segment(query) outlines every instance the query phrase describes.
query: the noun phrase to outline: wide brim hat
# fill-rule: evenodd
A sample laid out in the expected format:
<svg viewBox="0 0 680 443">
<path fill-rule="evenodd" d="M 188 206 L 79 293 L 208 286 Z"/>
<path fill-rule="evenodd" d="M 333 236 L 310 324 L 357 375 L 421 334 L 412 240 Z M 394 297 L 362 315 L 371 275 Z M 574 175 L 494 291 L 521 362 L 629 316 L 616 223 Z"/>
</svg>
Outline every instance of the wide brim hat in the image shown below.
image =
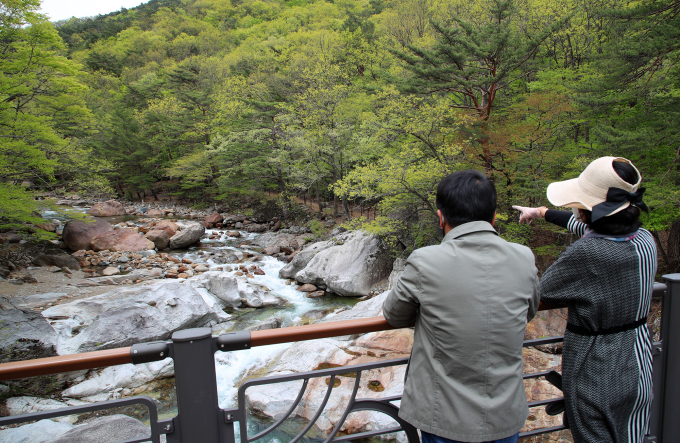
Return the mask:
<svg viewBox="0 0 680 443">
<path fill-rule="evenodd" d="M 618 188 L 633 194 L 638 190 L 641 179 L 640 173 L 629 160 L 619 157 L 601 157 L 590 163 L 578 178 L 552 183 L 547 187 L 547 198 L 554 206 L 584 209 L 592 211 L 594 206 L 606 201 L 609 188 Z M 637 171 L 638 181 L 634 184 L 628 183 L 619 176 L 613 166 L 613 162 L 624 162 L 629 164 Z M 606 215 L 613 215 L 630 206 L 631 201 L 626 201 L 610 210 Z"/>
</svg>

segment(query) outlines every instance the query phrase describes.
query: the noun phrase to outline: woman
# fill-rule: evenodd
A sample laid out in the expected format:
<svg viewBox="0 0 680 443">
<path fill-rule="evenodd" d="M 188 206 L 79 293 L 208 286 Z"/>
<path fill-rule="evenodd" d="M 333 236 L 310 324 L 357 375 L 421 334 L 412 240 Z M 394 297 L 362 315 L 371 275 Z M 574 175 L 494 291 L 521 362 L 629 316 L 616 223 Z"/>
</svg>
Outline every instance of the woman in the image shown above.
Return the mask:
<svg viewBox="0 0 680 443">
<path fill-rule="evenodd" d="M 543 275 L 540 283 L 541 299 L 546 304 L 569 307 L 568 323 L 563 345 L 562 382 L 568 420 L 575 442 L 611 442 L 642 443 L 647 430 L 652 399 L 652 364 L 651 341 L 646 323 L 657 265 L 656 247 L 652 235 L 640 226 L 640 210 L 648 210 L 641 198 L 645 188 L 638 188 L 642 177 L 629 160 L 615 157 L 603 157 L 592 162 L 578 178 L 551 184 L 547 190 L 548 200 L 556 206 L 573 208 L 573 213 L 537 208 L 514 207 L 522 212 L 519 223 L 540 217 L 579 234 L 582 238 L 569 247 Z"/>
</svg>

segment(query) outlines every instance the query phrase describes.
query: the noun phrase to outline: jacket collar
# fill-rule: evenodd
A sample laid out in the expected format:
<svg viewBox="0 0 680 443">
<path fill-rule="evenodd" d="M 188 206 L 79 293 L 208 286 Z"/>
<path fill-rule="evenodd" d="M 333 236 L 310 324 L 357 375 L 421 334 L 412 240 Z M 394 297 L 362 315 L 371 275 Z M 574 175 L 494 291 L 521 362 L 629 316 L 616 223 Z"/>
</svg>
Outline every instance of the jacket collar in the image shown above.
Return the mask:
<svg viewBox="0 0 680 443">
<path fill-rule="evenodd" d="M 493 227 L 491 224 L 485 221 L 474 221 L 466 223 L 457 226 L 447 233 L 442 242 L 454 239 L 471 233 L 480 232 L 491 232 L 498 235 L 497 231 Z"/>
</svg>

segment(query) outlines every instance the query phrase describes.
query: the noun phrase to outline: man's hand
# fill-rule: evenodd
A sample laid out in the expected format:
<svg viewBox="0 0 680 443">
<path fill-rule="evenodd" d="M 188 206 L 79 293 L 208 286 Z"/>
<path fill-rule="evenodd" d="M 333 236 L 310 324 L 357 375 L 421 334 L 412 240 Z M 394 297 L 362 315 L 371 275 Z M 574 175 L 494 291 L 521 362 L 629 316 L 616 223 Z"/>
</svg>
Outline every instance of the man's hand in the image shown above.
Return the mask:
<svg viewBox="0 0 680 443">
<path fill-rule="evenodd" d="M 540 218 L 544 218 L 546 212 L 548 208 L 544 206 L 539 208 L 522 207 L 521 206 L 514 205 L 511 207 L 521 212 L 519 222 L 520 224 L 525 223 L 530 224 L 533 219 Z"/>
</svg>

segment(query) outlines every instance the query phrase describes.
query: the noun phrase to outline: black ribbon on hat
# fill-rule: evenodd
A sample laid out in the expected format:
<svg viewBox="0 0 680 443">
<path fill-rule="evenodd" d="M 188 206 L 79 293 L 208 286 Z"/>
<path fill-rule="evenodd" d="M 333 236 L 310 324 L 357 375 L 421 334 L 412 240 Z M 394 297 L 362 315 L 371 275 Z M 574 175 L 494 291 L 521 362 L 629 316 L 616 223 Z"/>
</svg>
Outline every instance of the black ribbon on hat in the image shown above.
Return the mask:
<svg viewBox="0 0 680 443">
<path fill-rule="evenodd" d="M 637 192 L 631 193 L 625 190 L 618 188 L 610 187 L 607 192 L 606 201 L 592 207 L 591 223 L 599 219 L 607 216 L 620 207 L 623 203 L 628 202 L 632 205 L 637 207 L 647 212 L 649 211 L 648 207 L 642 200 L 642 198 L 646 188 L 640 188 Z"/>
</svg>

